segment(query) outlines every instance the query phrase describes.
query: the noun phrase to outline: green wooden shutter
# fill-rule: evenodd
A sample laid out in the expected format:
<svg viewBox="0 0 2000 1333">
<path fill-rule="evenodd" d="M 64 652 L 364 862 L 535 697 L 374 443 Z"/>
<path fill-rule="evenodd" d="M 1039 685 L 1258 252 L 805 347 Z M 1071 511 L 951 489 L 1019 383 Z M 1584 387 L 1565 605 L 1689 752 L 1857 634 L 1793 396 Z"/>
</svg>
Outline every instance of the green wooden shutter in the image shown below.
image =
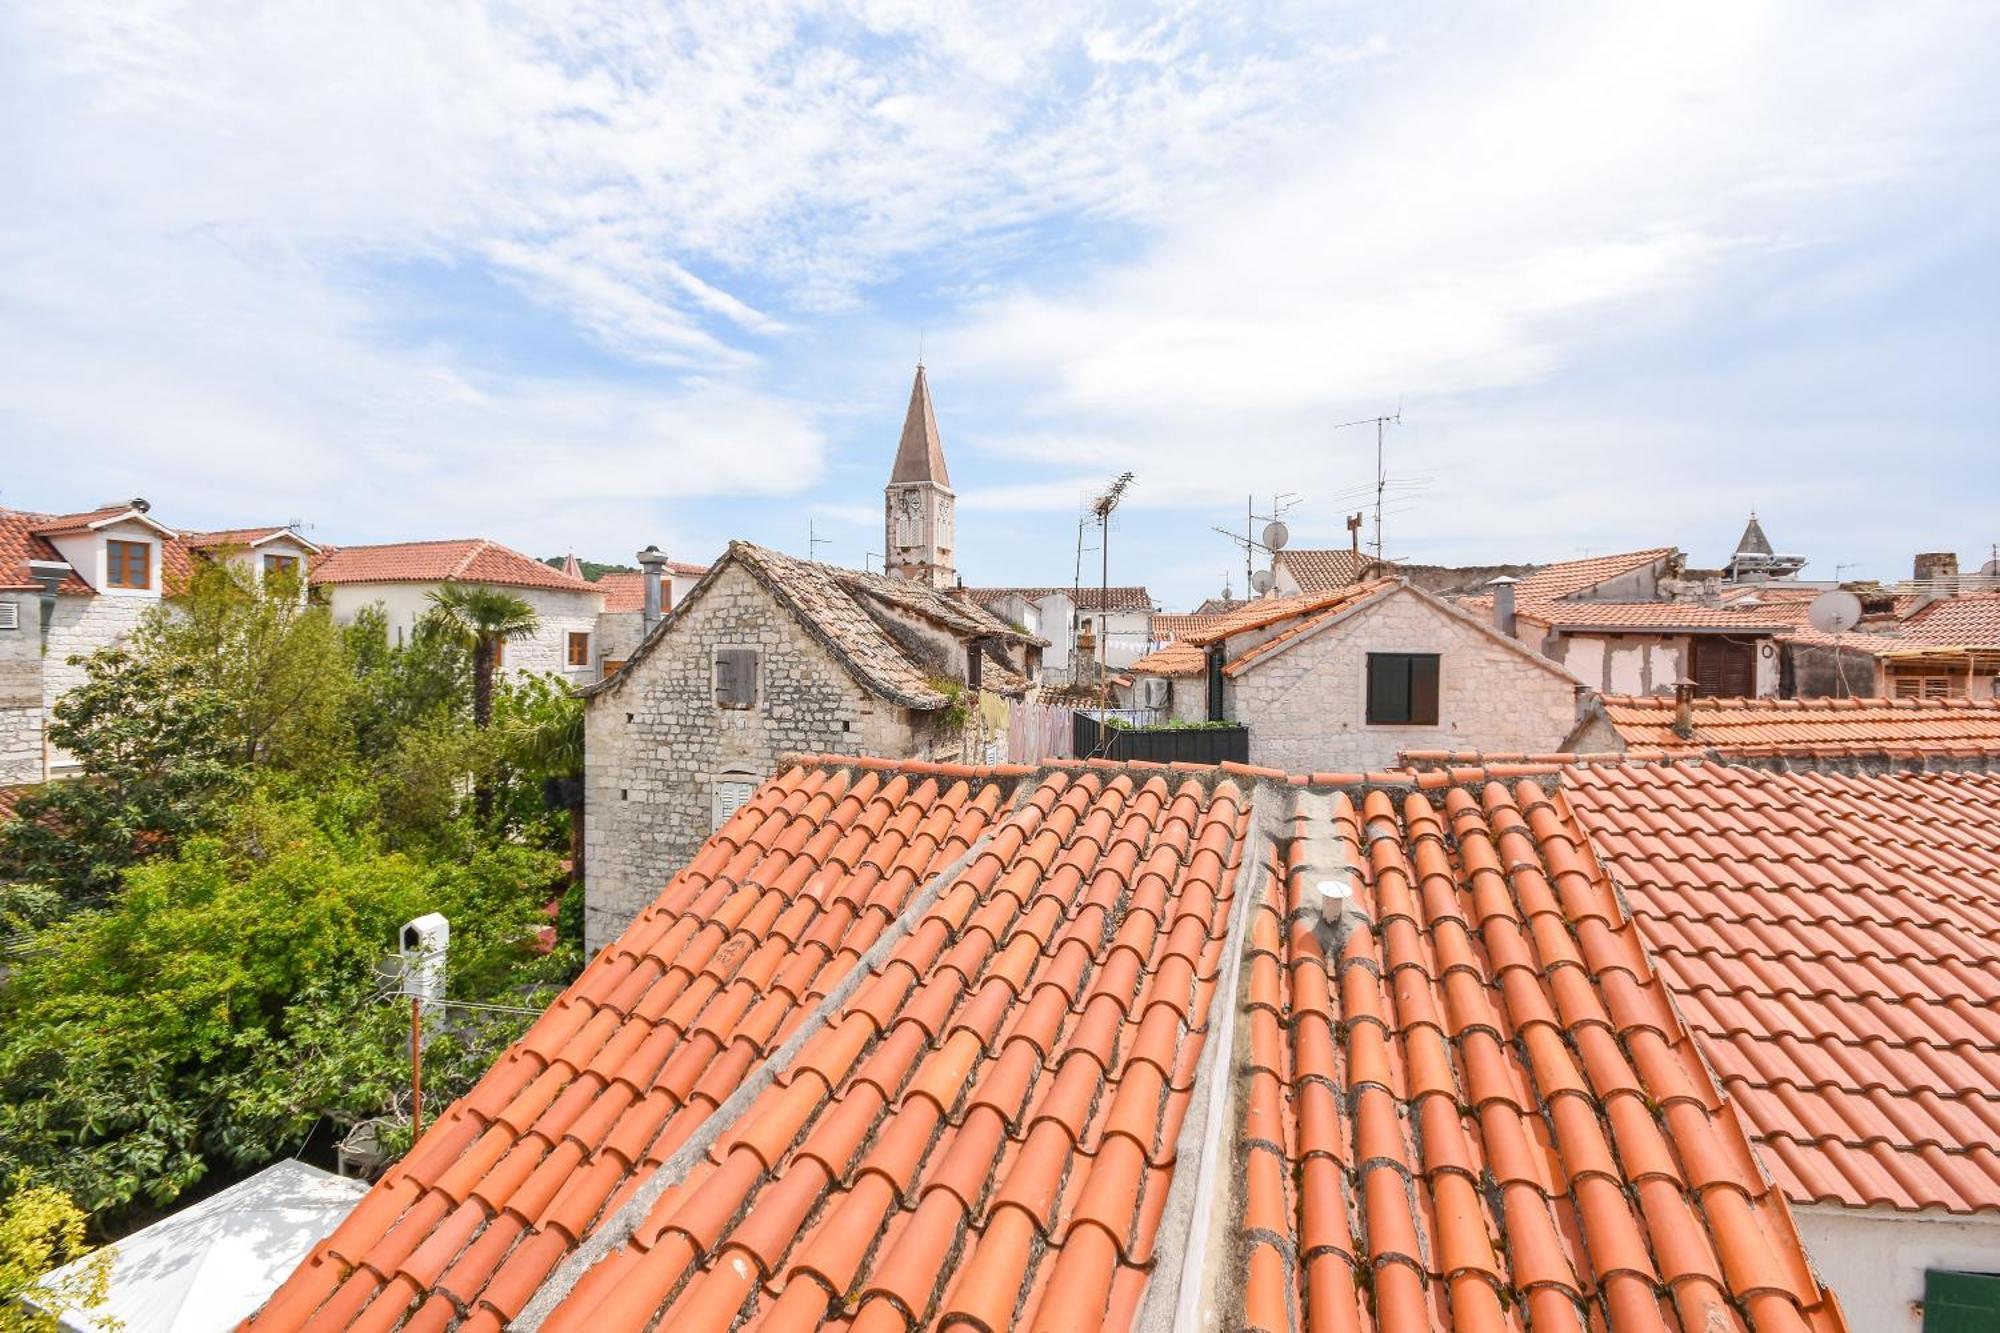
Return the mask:
<svg viewBox="0 0 2000 1333">
<path fill-rule="evenodd" d="M 2000 1328 L 2000 1274 L 1930 1270 L 1926 1272 L 1923 1326 L 1924 1333 L 1991 1333 Z"/>
</svg>

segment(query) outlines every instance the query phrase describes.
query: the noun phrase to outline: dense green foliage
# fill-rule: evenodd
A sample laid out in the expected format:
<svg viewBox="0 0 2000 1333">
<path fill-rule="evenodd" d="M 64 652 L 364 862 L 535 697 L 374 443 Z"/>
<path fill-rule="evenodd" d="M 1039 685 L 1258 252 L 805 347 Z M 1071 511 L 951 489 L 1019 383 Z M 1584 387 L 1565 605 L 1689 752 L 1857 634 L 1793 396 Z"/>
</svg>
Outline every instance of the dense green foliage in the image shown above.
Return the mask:
<svg viewBox="0 0 2000 1333">
<path fill-rule="evenodd" d="M 126 648 L 89 659 L 86 683 L 60 703 L 50 738 L 79 759 L 87 775 L 34 793 L 0 839 L 0 929 L 33 927 L 27 950 L 0 979 L 0 1193 L 53 1185 L 112 1233 L 211 1174 L 239 1175 L 361 1121 L 382 1120 L 385 1143 L 407 1143 L 407 1012 L 380 971 L 403 921 L 436 910 L 452 921 L 449 983 L 453 998 L 510 1006 L 539 1006 L 580 961 L 575 938 L 547 944 L 548 904 L 564 890 L 559 853 L 571 844 L 571 814 L 557 794 L 581 767 L 581 704 L 558 680 L 487 678 L 488 727 L 474 724 L 482 643 L 510 597 L 464 599 L 485 629 L 471 629 L 442 606 L 405 643 L 392 646 L 379 613 L 340 627 L 292 586 L 244 587 L 219 569 L 200 572 L 175 607 L 152 616 Z M 426 1101 L 441 1107 L 527 1022 L 519 1015 L 449 1009 L 426 1053 Z"/>
<path fill-rule="evenodd" d="M 584 579 L 591 582 L 599 581 L 606 573 L 636 573 L 640 572 L 637 566 L 621 564 L 602 563 L 585 559 L 579 559 L 578 563 Z M 561 570 L 566 562 L 566 556 L 545 557 L 542 562 L 551 568 Z"/>
<path fill-rule="evenodd" d="M 23 1185 L 0 1202 L 0 1333 L 60 1333 L 64 1315 L 99 1310 L 107 1299 L 112 1256 L 108 1250 L 99 1250 L 66 1279 L 43 1279 L 48 1271 L 82 1257 L 87 1251 L 85 1213 L 59 1191 L 48 1186 Z M 24 1304 L 20 1299 L 32 1290 L 34 1305 Z M 100 1317 L 91 1322 L 104 1327 Z"/>
</svg>

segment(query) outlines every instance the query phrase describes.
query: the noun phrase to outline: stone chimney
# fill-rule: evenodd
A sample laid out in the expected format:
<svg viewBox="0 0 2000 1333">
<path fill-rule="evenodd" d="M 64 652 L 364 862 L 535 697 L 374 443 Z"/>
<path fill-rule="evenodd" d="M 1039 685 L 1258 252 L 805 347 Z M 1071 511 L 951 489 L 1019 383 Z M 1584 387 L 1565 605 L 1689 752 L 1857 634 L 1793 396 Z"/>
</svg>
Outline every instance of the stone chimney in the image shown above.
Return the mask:
<svg viewBox="0 0 2000 1333">
<path fill-rule="evenodd" d="M 1959 571 L 1957 555 L 1953 552 L 1918 553 L 1914 559 L 1913 575 L 1915 580 L 1922 582 L 1936 582 L 1946 585 L 1947 590 L 1955 591 Z"/>
<path fill-rule="evenodd" d="M 1693 681 L 1680 680 L 1674 685 L 1676 706 L 1673 727 L 1675 734 L 1685 740 L 1693 737 L 1693 705 L 1697 687 Z"/>
<path fill-rule="evenodd" d="M 643 592 L 642 633 L 648 635 L 661 618 L 662 610 L 661 584 L 668 564 L 668 557 L 655 546 L 651 545 L 637 553 L 636 558 L 643 572 Z"/>
<path fill-rule="evenodd" d="M 1510 637 L 1517 637 L 1517 624 L 1515 586 L 1518 580 L 1508 576 L 1501 576 L 1490 581 L 1487 585 L 1493 592 L 1493 624 L 1498 631 Z"/>
</svg>

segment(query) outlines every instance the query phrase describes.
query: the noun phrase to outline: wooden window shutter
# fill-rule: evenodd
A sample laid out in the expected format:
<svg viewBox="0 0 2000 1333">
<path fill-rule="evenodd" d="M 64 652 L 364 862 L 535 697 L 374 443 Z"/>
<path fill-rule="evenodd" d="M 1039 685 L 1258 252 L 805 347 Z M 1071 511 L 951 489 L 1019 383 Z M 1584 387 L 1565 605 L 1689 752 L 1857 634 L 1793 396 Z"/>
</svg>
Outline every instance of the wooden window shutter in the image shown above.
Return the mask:
<svg viewBox="0 0 2000 1333">
<path fill-rule="evenodd" d="M 0 630 L 16 630 L 20 627 L 19 604 L 12 601 L 0 602 Z"/>
<path fill-rule="evenodd" d="M 1410 657 L 1409 719 L 1413 724 L 1434 725 L 1439 721 L 1439 659 L 1437 655 L 1419 654 Z"/>
<path fill-rule="evenodd" d="M 723 648 L 715 652 L 715 701 L 719 707 L 752 709 L 756 703 L 757 667 L 758 652 L 753 649 Z"/>
</svg>

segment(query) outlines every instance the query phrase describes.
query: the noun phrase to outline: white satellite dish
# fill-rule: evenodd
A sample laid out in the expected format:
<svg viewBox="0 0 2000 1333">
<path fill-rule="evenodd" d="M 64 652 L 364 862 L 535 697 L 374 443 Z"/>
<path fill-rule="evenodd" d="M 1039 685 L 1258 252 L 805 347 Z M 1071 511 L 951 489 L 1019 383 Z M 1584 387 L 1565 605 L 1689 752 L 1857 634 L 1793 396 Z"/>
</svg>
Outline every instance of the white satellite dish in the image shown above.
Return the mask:
<svg viewBox="0 0 2000 1333">
<path fill-rule="evenodd" d="M 1262 533 L 1262 543 L 1265 548 L 1273 552 L 1282 550 L 1290 540 L 1288 526 L 1278 519 L 1267 523 Z"/>
<path fill-rule="evenodd" d="M 1857 625 L 1862 613 L 1862 606 L 1859 598 L 1851 592 L 1839 588 L 1820 594 L 1808 607 L 1807 616 L 1809 624 L 1819 631 L 1830 634 L 1840 634 Z"/>
<path fill-rule="evenodd" d="M 1256 570 L 1251 577 L 1251 588 L 1260 595 L 1269 591 L 1273 587 L 1274 577 L 1270 570 Z"/>
</svg>

